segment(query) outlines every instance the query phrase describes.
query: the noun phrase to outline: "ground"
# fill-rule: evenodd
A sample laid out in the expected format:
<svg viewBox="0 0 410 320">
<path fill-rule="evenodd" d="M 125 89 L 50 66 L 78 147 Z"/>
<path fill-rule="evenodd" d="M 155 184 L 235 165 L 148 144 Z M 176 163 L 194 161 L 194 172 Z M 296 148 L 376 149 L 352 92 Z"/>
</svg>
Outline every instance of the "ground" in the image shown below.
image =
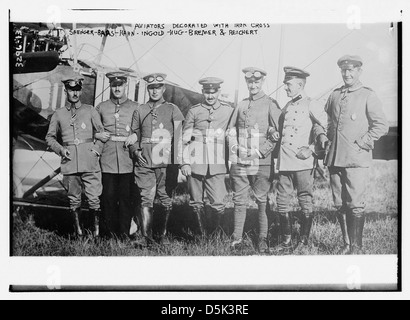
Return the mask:
<svg viewBox="0 0 410 320">
<path fill-rule="evenodd" d="M 229 248 L 229 237 L 232 231 L 233 206 L 231 190 L 226 199 L 227 207 L 222 222 L 223 230 L 219 236 L 199 237 L 196 231 L 195 220 L 189 207 L 186 187 L 184 183 L 179 183 L 173 192 L 174 208 L 170 218 L 169 231 L 170 245 L 165 247 L 155 246 L 150 249 L 138 247 L 131 240 L 107 239 L 95 240 L 90 236 L 80 240 L 72 240 L 70 219 L 67 210 L 23 208 L 14 206 L 12 218 L 12 255 L 19 256 L 215 256 L 256 255 L 253 243 L 256 232 L 256 205 L 250 195 L 247 218 L 245 226 L 246 244 L 241 250 L 233 251 Z M 398 254 L 399 203 L 398 198 L 398 161 L 386 161 L 376 160 L 373 164 L 367 190 L 367 214 L 364 232 L 364 254 Z M 306 246 L 299 245 L 293 255 L 335 255 L 342 244 L 341 232 L 334 211 L 328 179 L 327 169 L 324 176 L 317 175 L 314 187 L 315 215 L 310 244 Z M 275 223 L 276 212 L 274 185 L 269 195 L 270 205 L 268 213 L 270 225 L 270 243 L 272 247 L 278 240 L 278 229 Z M 298 209 L 296 198 L 292 201 L 296 213 Z M 295 231 L 297 236 L 298 221 L 295 218 Z M 137 232 L 137 240 L 141 236 Z M 229 178 L 227 184 L 229 190 Z"/>
</svg>

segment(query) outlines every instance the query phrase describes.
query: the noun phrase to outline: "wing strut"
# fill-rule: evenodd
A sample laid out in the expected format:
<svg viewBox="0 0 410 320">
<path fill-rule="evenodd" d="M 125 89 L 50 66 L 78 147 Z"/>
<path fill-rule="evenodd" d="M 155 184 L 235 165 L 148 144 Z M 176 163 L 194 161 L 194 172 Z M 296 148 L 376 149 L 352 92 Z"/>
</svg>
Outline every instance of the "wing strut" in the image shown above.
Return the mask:
<svg viewBox="0 0 410 320">
<path fill-rule="evenodd" d="M 23 198 L 27 198 L 28 197 L 51 180 L 61 172 L 61 167 L 59 167 L 50 174 L 37 183 L 28 190 L 23 194 Z"/>
</svg>

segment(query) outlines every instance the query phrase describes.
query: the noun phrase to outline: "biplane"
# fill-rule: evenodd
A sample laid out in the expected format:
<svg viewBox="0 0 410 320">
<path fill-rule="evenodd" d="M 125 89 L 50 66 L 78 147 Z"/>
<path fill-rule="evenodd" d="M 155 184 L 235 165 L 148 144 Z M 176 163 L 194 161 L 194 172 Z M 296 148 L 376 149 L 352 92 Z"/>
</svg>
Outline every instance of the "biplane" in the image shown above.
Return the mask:
<svg viewBox="0 0 410 320">
<path fill-rule="evenodd" d="M 41 206 L 63 208 L 59 203 L 57 194 L 64 189 L 60 178 L 59 157 L 48 150 L 44 140 L 46 135 L 50 118 L 55 110 L 64 105 L 66 98 L 61 80 L 69 73 L 77 72 L 85 78 L 83 89 L 82 102 L 96 106 L 99 103 L 109 98 L 110 93 L 108 80 L 105 76 L 106 72 L 119 71 L 127 73 L 129 79 L 127 94 L 130 99 L 143 103 L 147 100 L 146 88 L 138 64 L 134 63 L 133 69 L 126 67 L 114 67 L 101 64 L 101 58 L 105 55 L 104 50 L 108 38 L 108 32 L 103 35 L 98 53 L 91 59 L 79 59 L 79 53 L 83 49 L 76 46 L 76 34 L 69 30 L 101 27 L 110 30 L 120 28 L 125 32 L 129 25 L 121 24 L 72 24 L 64 23 L 57 25 L 41 23 L 10 23 L 10 37 L 11 109 L 11 149 L 13 162 L 12 183 L 13 204 L 18 205 Z M 180 107 L 184 116 L 191 106 L 200 102 L 203 96 L 199 93 L 182 87 L 167 80 L 164 98 Z M 398 158 L 398 125 L 392 125 L 387 136 L 381 138 L 375 145 L 374 158 L 389 160 Z"/>
</svg>

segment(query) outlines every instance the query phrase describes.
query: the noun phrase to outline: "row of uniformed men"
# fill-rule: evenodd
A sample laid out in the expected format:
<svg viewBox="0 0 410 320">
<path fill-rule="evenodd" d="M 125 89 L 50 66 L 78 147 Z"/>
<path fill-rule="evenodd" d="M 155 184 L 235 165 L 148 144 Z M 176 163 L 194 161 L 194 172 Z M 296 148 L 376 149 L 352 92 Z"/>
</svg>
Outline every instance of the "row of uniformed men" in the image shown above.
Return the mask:
<svg viewBox="0 0 410 320">
<path fill-rule="evenodd" d="M 304 87 L 309 73 L 299 68 L 285 67 L 285 89 L 290 100 L 283 109 L 262 91 L 267 72 L 258 68 L 243 69 L 250 96 L 233 108 L 218 99 L 222 80 L 217 78 L 200 79 L 204 101 L 190 108 L 185 118 L 177 106 L 164 100 L 166 74 L 149 74 L 145 78 L 150 99 L 146 104 L 140 105 L 128 99 L 125 94 L 126 76 L 116 73 L 109 74 L 112 97 L 95 108 L 80 103 L 81 80 L 71 79 L 64 81 L 68 102 L 65 108 L 57 110 L 51 120 L 47 138 L 48 145 L 62 157 L 62 169 L 77 233 L 82 234 L 79 218 L 81 199 L 81 184 L 84 185 L 94 223 L 94 233 L 98 235 L 100 210 L 99 197 L 102 191 L 104 219 L 109 231 L 120 234 L 128 234 L 135 197 L 132 190 L 134 178 L 141 197 L 140 210 L 141 231 L 148 244 L 152 242 L 153 200 L 158 197 L 164 209 L 164 219 L 159 239 L 161 243 L 166 240 L 167 223 L 172 207 L 172 201 L 165 190 L 166 168 L 171 162 L 171 146 L 177 149 L 180 170 L 187 179 L 191 205 L 203 233 L 204 193 L 208 196 L 216 225 L 224 212 L 226 191 L 224 179 L 228 169 L 227 162 L 231 162 L 229 173 L 234 194 L 234 228 L 231 247 L 241 246 L 249 188 L 253 190 L 258 206 L 258 249 L 261 253 L 271 251 L 267 244 L 268 226 L 266 211 L 267 196 L 273 177 L 273 151 L 277 150 L 279 177 L 277 185 L 277 200 L 283 242 L 273 250 L 289 251 L 293 249 L 291 221 L 291 194 L 296 188 L 301 212 L 301 240 L 307 245 L 313 219 L 313 170 L 315 154 L 326 153 L 324 162 L 329 168 L 334 202 L 337 209 L 344 241 L 341 253 L 355 252 L 361 248 L 364 222 L 364 194 L 367 173 L 372 157 L 373 143 L 387 132 L 388 125 L 379 100 L 371 89 L 363 86 L 359 79 L 363 62 L 358 56 L 344 56 L 337 61 L 345 84 L 330 95 L 325 108 L 305 94 Z M 59 131 L 62 137 L 62 145 L 56 141 Z M 228 144 L 226 158 L 225 153 L 226 140 Z"/>
</svg>

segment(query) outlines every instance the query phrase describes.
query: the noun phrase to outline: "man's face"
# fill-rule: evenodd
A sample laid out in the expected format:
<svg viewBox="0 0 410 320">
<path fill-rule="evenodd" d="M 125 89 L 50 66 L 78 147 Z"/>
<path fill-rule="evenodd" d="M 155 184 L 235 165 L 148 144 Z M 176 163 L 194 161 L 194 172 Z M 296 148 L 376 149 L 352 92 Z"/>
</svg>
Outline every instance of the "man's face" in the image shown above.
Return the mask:
<svg viewBox="0 0 410 320">
<path fill-rule="evenodd" d="M 252 78 L 248 79 L 246 79 L 247 86 L 250 94 L 253 95 L 254 95 L 258 94 L 261 90 L 265 79 L 263 78 L 258 79 Z"/>
<path fill-rule="evenodd" d="M 217 102 L 220 92 L 220 90 L 215 90 L 217 91 L 212 90 L 208 90 L 204 89 L 206 90 L 202 90 L 206 104 L 212 106 Z"/>
<path fill-rule="evenodd" d="M 165 91 L 165 86 L 163 85 L 150 85 L 149 87 L 148 85 L 148 90 L 150 98 L 153 101 L 157 101 L 161 99 Z"/>
<path fill-rule="evenodd" d="M 65 91 L 67 96 L 67 100 L 71 103 L 77 103 L 79 100 L 82 93 L 82 90 L 80 89 L 73 89 L 75 90 L 70 89 L 66 89 Z"/>
<path fill-rule="evenodd" d="M 348 67 L 343 67 L 341 70 L 342 77 L 344 82 L 347 87 L 350 87 L 354 85 L 358 82 L 362 71 L 360 67 L 350 66 L 346 66 Z"/>
<path fill-rule="evenodd" d="M 288 81 L 287 81 L 284 83 L 285 89 L 286 92 L 288 97 L 292 98 L 299 94 L 302 88 L 300 82 L 299 83 L 296 79 L 292 79 Z"/>
<path fill-rule="evenodd" d="M 125 83 L 121 84 L 113 84 L 111 87 L 111 91 L 114 98 L 119 99 L 123 98 L 125 95 Z"/>
</svg>

